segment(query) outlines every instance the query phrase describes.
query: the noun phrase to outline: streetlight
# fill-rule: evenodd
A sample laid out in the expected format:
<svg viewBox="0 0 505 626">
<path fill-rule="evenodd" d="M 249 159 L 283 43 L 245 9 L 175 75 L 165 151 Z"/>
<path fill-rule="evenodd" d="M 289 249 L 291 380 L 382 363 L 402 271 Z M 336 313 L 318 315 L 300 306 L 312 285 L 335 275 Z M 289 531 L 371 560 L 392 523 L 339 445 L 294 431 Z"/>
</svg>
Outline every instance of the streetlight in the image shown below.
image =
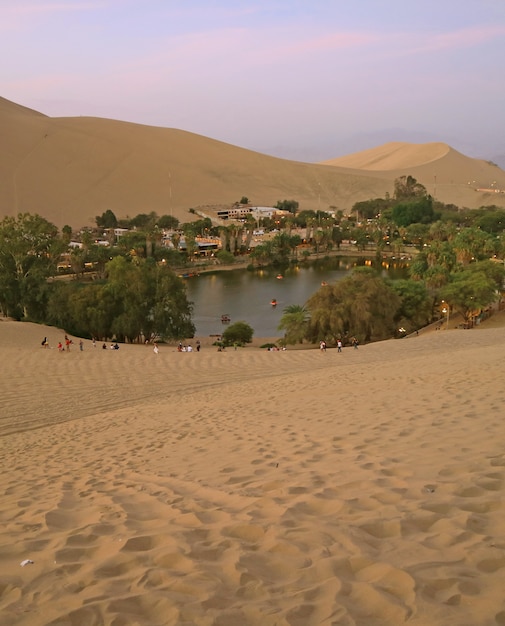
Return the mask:
<svg viewBox="0 0 505 626">
<path fill-rule="evenodd" d="M 444 307 L 442 308 L 442 312 L 445 316 L 446 314 L 446 327 L 447 331 L 449 329 L 449 325 L 450 311 L 449 307 L 443 300 Z"/>
</svg>

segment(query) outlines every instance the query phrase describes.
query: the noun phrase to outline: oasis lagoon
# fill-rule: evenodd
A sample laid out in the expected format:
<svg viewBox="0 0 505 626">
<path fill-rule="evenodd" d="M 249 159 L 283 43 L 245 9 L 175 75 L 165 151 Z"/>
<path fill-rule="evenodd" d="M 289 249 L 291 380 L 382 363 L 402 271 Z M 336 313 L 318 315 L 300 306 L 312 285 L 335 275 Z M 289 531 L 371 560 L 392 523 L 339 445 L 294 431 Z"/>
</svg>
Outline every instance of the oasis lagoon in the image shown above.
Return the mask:
<svg viewBox="0 0 505 626">
<path fill-rule="evenodd" d="M 284 308 L 290 305 L 304 305 L 313 293 L 326 284 L 331 284 L 343 279 L 355 266 L 376 266 L 376 261 L 360 258 L 334 257 L 297 265 L 290 265 L 282 269 L 270 267 L 251 270 L 242 269 L 207 273 L 185 279 L 189 301 L 193 302 L 193 319 L 197 336 L 220 335 L 226 328 L 227 324 L 222 322 L 222 317 L 226 316 L 231 322 L 244 321 L 253 328 L 255 337 L 279 337 L 283 334 L 278 327 Z M 407 277 L 407 262 L 388 262 L 380 266 L 382 274 L 393 279 Z"/>
</svg>

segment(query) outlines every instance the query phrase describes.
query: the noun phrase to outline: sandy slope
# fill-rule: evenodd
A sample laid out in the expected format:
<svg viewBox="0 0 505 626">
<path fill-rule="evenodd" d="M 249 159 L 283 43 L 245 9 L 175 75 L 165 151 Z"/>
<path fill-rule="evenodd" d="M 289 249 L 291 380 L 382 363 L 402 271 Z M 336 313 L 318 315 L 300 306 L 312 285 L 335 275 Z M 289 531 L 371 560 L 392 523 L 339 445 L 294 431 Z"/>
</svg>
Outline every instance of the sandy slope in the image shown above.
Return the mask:
<svg viewBox="0 0 505 626">
<path fill-rule="evenodd" d="M 461 207 L 473 208 L 495 204 L 502 207 L 505 203 L 505 193 L 497 193 L 493 190 L 505 191 L 505 172 L 500 168 L 486 161 L 465 156 L 444 143 L 413 144 L 397 142 L 392 142 L 369 150 L 324 162 L 327 165 L 353 168 L 366 172 L 379 172 L 388 179 L 395 179 L 401 176 L 410 175 L 414 177 L 425 186 L 430 194 L 438 200 Z"/>
<path fill-rule="evenodd" d="M 505 205 L 505 194 L 492 194 L 474 191 L 476 187 L 488 187 L 494 180 L 496 188 L 505 189 L 505 172 L 483 161 L 467 157 L 442 144 L 390 144 L 321 164 L 302 163 L 275 158 L 181 130 L 146 126 L 102 118 L 51 118 L 0 98 L 0 137 L 2 144 L 0 155 L 0 215 L 15 215 L 19 212 L 39 213 L 59 226 L 69 224 L 76 228 L 93 224 L 96 216 L 111 208 L 119 218 L 154 211 L 160 215 L 173 214 L 183 222 L 193 218 L 188 209 L 215 204 L 231 204 L 246 196 L 255 204 L 272 206 L 279 200 L 296 199 L 302 209 L 327 209 L 331 206 L 347 211 L 357 202 L 392 193 L 395 177 L 412 174 L 439 199 L 462 206 L 475 207 L 493 203 Z"/>
<path fill-rule="evenodd" d="M 452 149 L 446 144 L 442 143 L 413 144 L 401 142 L 390 142 L 377 147 L 341 157 L 325 161 L 326 164 L 363 170 L 371 170 L 384 171 L 415 167 L 441 159 L 447 155 Z"/>
<path fill-rule="evenodd" d="M 505 563 L 503 412 L 505 393 L 500 374 L 505 343 L 505 329 L 497 322 L 471 331 L 451 330 L 322 354 L 317 350 L 272 353 L 250 348 L 219 353 L 211 348 L 185 355 L 163 345 L 158 356 L 147 346 L 122 346 L 118 352 L 85 346 L 62 354 L 39 347 L 45 333 L 53 345 L 62 337 L 58 330 L 4 321 L 0 323 L 0 380 L 2 403 L 0 435 L 3 496 L 0 502 L 0 626 L 240 625 L 284 626 L 408 624 L 422 625 L 505 624 L 503 578 Z M 19 566 L 27 558 L 34 564 Z"/>
</svg>

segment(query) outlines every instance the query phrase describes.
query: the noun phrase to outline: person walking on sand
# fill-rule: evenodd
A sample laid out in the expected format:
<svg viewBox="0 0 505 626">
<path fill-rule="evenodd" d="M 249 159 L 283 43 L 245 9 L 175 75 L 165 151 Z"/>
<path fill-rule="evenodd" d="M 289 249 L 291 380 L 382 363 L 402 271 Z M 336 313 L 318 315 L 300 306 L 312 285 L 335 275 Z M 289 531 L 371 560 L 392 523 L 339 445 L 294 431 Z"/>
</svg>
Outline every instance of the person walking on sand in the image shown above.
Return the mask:
<svg viewBox="0 0 505 626">
<path fill-rule="evenodd" d="M 200 341 L 198 339 L 196 342 L 196 348 L 197 352 L 199 352 L 201 347 Z"/>
<path fill-rule="evenodd" d="M 338 352 L 342 352 L 342 343 L 341 339 L 338 339 L 337 344 L 337 350 Z"/>
<path fill-rule="evenodd" d="M 351 345 L 355 348 L 353 349 L 358 349 L 359 342 L 358 341 L 354 336 L 351 340 Z"/>
<path fill-rule="evenodd" d="M 80 351 L 83 351 L 84 346 L 82 338 L 79 342 L 79 347 Z"/>
<path fill-rule="evenodd" d="M 157 344 L 155 341 L 153 350 L 155 354 L 158 354 L 159 353 L 159 349 Z"/>
</svg>

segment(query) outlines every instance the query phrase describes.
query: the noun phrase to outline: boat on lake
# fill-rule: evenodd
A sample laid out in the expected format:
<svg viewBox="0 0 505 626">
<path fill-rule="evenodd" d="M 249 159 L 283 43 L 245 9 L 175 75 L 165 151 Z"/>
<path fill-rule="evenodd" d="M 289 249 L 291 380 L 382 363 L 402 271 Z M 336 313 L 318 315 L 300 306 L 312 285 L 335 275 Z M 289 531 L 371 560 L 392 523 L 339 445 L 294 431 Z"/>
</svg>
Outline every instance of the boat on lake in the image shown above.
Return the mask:
<svg viewBox="0 0 505 626">
<path fill-rule="evenodd" d="M 223 314 L 222 316 L 221 314 L 221 322 L 224 323 L 229 323 L 231 321 L 231 317 L 227 314 Z"/>
</svg>

